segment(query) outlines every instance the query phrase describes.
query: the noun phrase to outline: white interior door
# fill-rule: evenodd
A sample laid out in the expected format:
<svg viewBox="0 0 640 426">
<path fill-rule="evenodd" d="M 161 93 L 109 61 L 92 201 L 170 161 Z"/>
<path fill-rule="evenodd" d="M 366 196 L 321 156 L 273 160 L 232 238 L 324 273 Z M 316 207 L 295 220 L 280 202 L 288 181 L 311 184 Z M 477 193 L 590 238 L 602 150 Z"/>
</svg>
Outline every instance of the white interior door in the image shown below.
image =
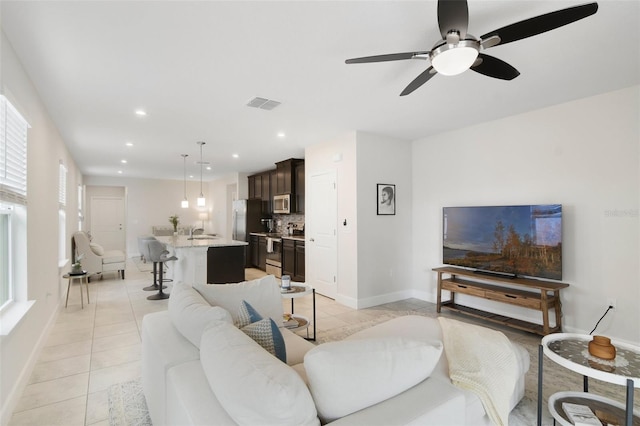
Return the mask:
<svg viewBox="0 0 640 426">
<path fill-rule="evenodd" d="M 91 234 L 94 242 L 106 249 L 117 249 L 126 252 L 125 233 L 125 206 L 123 197 L 115 197 L 93 196 L 91 199 Z"/>
<path fill-rule="evenodd" d="M 306 216 L 305 230 L 306 238 L 305 254 L 306 258 L 306 282 L 314 287 L 318 293 L 334 299 L 337 293 L 337 202 L 336 175 L 335 170 L 310 175 L 306 190 L 307 202 L 305 210 Z"/>
</svg>

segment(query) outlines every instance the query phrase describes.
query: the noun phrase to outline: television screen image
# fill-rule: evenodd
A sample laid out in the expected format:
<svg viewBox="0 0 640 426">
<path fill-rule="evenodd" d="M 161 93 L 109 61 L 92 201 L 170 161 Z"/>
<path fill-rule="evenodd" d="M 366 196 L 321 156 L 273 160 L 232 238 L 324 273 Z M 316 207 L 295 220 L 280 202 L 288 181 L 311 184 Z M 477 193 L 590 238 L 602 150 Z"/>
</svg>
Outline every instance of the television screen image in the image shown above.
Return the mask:
<svg viewBox="0 0 640 426">
<path fill-rule="evenodd" d="M 536 277 L 557 280 L 562 280 L 562 207 L 559 203 L 546 205 L 451 207 L 443 207 L 443 264 L 471 268 L 486 272 L 518 276 Z"/>
</svg>

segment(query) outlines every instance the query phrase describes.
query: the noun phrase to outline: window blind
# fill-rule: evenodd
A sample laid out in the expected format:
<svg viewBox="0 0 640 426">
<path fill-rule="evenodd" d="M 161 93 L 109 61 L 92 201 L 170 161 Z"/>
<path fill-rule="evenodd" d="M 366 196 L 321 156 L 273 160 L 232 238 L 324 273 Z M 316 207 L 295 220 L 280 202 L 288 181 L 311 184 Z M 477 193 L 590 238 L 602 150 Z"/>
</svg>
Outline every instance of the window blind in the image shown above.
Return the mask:
<svg viewBox="0 0 640 426">
<path fill-rule="evenodd" d="M 0 95 L 0 200 L 22 204 L 27 204 L 27 131 L 29 127 L 28 123 L 3 95 Z"/>
<path fill-rule="evenodd" d="M 66 196 L 67 176 L 67 169 L 60 160 L 59 169 L 59 190 L 58 194 L 59 198 L 59 209 L 64 209 L 66 206 L 66 200 L 67 194 Z"/>
</svg>

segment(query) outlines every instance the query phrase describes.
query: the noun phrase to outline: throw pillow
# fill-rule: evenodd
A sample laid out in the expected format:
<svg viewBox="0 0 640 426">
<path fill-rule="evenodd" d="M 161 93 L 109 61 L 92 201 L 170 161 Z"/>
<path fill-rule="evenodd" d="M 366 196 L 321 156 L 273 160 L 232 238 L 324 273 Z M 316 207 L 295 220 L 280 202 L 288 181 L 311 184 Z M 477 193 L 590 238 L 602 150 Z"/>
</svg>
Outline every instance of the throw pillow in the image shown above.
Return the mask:
<svg viewBox="0 0 640 426">
<path fill-rule="evenodd" d="M 212 306 L 219 306 L 225 309 L 231 313 L 233 321 L 237 323 L 238 307 L 243 300 L 247 301 L 259 312 L 265 317 L 272 318 L 277 324 L 281 324 L 283 316 L 282 296 L 277 282 L 273 275 L 269 275 L 262 278 L 250 281 L 245 281 L 240 283 L 220 284 L 195 284 L 194 287 Z"/>
<path fill-rule="evenodd" d="M 225 309 L 218 307 L 213 307 L 194 289 L 190 285 L 179 282 L 173 285 L 168 304 L 168 311 L 173 324 L 180 333 L 194 345 L 199 348 L 202 334 L 206 326 L 215 321 L 232 322 L 231 315 Z"/>
<path fill-rule="evenodd" d="M 200 361 L 210 386 L 217 399 L 228 414 L 238 425 L 280 425 L 303 426 L 320 425 L 315 406 L 308 389 L 298 374 L 290 367 L 274 358 L 244 333 L 229 323 L 216 322 L 205 328 L 201 342 Z"/>
<path fill-rule="evenodd" d="M 95 254 L 98 256 L 103 256 L 104 254 L 104 248 L 96 243 L 90 243 L 90 247 L 94 254 Z"/>
<path fill-rule="evenodd" d="M 304 364 L 310 388 L 319 416 L 323 423 L 327 423 L 388 399 L 414 386 L 429 377 L 441 355 L 443 347 L 441 342 L 428 342 L 395 337 L 387 337 L 324 343 L 309 351 L 304 358 Z"/>
<path fill-rule="evenodd" d="M 283 336 L 276 323 L 271 318 L 263 319 L 261 315 L 246 301 L 242 301 L 238 315 L 239 320 L 236 324 L 242 331 L 250 337 L 271 354 L 275 356 L 286 364 L 286 349 Z"/>
</svg>

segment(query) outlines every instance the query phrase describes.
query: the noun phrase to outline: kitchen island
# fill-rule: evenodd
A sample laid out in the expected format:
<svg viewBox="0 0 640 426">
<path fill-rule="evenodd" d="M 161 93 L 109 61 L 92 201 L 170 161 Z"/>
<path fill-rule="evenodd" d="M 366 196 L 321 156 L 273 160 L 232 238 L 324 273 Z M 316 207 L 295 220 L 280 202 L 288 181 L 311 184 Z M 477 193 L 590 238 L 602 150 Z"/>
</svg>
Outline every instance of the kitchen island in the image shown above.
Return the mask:
<svg viewBox="0 0 640 426">
<path fill-rule="evenodd" d="M 200 235 L 190 236 L 178 236 L 156 237 L 159 241 L 167 245 L 167 248 L 179 259 L 168 263 L 169 276 L 176 282 L 184 282 L 192 285 L 197 284 L 221 284 L 245 281 L 245 247 L 249 244 L 246 242 L 227 239 L 214 236 Z"/>
</svg>

